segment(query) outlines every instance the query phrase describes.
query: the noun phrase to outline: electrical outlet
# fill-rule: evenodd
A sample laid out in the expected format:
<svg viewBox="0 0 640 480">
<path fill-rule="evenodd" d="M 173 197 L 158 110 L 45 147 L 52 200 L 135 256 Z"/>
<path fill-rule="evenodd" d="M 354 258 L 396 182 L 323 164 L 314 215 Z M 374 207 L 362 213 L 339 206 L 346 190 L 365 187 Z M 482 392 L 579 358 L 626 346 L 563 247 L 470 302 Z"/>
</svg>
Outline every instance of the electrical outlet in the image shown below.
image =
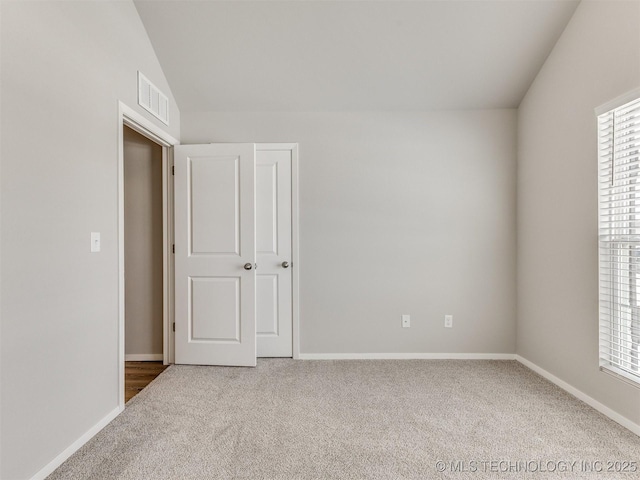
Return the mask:
<svg viewBox="0 0 640 480">
<path fill-rule="evenodd" d="M 402 327 L 405 328 L 409 328 L 410 326 L 410 315 L 405 315 L 402 315 Z"/>
<path fill-rule="evenodd" d="M 451 315 L 445 315 L 445 317 L 444 326 L 447 328 L 453 328 L 453 316 Z"/>
</svg>

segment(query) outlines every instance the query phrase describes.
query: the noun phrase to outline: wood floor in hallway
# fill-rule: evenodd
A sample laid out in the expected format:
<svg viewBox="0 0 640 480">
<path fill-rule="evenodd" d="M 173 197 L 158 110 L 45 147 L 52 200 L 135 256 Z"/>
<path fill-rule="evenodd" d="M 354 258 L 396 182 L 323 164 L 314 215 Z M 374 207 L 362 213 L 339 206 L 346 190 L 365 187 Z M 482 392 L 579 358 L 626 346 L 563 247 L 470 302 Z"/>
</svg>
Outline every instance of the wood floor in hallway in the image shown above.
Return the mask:
<svg viewBox="0 0 640 480">
<path fill-rule="evenodd" d="M 159 361 L 127 361 L 125 364 L 125 403 L 135 396 L 165 370 L 168 366 Z"/>
</svg>

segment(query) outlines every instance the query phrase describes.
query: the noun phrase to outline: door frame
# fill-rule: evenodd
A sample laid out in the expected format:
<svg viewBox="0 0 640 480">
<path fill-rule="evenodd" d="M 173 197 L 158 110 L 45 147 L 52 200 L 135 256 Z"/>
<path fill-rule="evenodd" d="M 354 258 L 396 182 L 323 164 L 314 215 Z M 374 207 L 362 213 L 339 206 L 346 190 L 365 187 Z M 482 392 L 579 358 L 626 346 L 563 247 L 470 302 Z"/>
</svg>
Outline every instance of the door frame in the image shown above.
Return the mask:
<svg viewBox="0 0 640 480">
<path fill-rule="evenodd" d="M 174 349 L 173 332 L 171 327 L 173 323 L 173 260 L 172 255 L 173 233 L 173 177 L 171 173 L 171 169 L 173 162 L 171 147 L 180 142 L 154 123 L 119 100 L 118 105 L 118 162 L 117 166 L 118 240 L 118 372 L 119 376 L 118 383 L 119 407 L 124 409 L 125 342 L 125 287 L 124 264 L 124 127 L 127 126 L 162 147 L 163 256 L 163 364 L 167 365 L 173 361 Z"/>
<path fill-rule="evenodd" d="M 299 254 L 299 185 L 298 162 L 298 143 L 256 143 L 256 151 L 283 150 L 287 150 L 291 151 L 291 215 L 292 239 L 291 237 L 292 257 L 291 261 L 292 271 L 292 325 L 293 359 L 299 359 L 300 355 L 299 294 L 300 265 Z"/>
</svg>

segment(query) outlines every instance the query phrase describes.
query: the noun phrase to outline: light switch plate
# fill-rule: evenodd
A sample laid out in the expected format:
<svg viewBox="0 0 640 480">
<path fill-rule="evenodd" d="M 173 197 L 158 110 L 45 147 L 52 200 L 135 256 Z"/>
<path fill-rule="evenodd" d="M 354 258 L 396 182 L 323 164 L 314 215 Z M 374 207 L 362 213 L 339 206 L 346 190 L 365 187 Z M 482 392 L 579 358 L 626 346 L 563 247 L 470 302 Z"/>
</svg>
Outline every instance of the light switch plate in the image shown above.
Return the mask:
<svg viewBox="0 0 640 480">
<path fill-rule="evenodd" d="M 93 253 L 100 252 L 101 248 L 101 241 L 100 232 L 91 232 L 91 250 L 89 250 Z"/>
<path fill-rule="evenodd" d="M 402 315 L 402 327 L 405 328 L 409 328 L 410 326 L 410 315 L 405 315 Z"/>
</svg>

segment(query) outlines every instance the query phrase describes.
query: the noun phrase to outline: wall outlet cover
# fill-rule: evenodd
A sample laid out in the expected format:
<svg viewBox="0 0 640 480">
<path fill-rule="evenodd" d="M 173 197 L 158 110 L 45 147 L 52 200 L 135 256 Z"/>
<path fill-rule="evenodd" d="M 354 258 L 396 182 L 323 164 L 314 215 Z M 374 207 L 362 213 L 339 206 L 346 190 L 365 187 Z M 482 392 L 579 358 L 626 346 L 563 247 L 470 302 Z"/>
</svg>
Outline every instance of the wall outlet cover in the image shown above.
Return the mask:
<svg viewBox="0 0 640 480">
<path fill-rule="evenodd" d="M 445 315 L 445 319 L 444 326 L 447 328 L 453 328 L 453 316 L 451 315 Z"/>
</svg>

